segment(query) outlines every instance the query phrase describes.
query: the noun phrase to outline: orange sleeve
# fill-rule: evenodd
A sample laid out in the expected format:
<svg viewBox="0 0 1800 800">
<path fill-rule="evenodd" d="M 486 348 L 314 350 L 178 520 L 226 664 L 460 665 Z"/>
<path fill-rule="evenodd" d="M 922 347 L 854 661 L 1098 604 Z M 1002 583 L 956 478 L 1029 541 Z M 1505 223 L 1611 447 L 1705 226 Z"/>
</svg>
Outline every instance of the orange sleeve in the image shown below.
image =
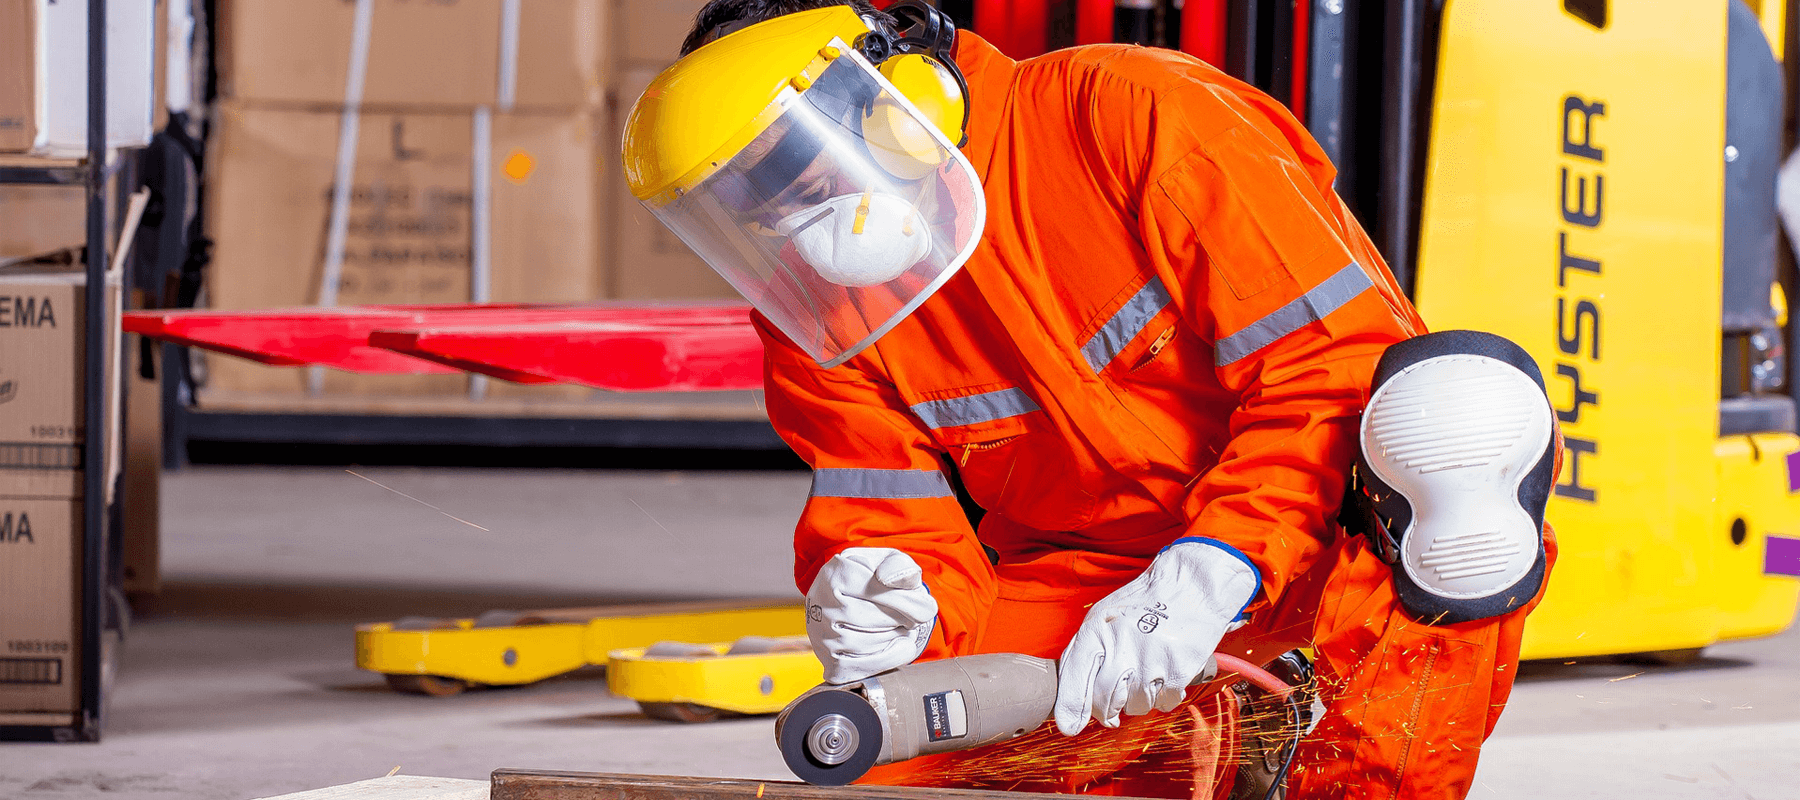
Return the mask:
<svg viewBox="0 0 1800 800">
<path fill-rule="evenodd" d="M 768 414 L 777 433 L 815 471 L 812 489 L 795 532 L 795 577 L 798 588 L 805 593 L 820 568 L 836 553 L 848 547 L 889 547 L 905 552 L 921 565 L 927 587 L 940 607 L 938 621 L 922 658 L 931 659 L 973 653 L 985 612 L 994 600 L 996 581 L 991 566 L 950 486 L 945 457 L 900 400 L 893 386 L 856 368 L 857 363 L 878 356 L 873 350 L 829 371 L 820 367 L 757 314 L 756 325 L 765 345 L 765 370 Z"/>
<path fill-rule="evenodd" d="M 1193 534 L 1223 541 L 1246 554 L 1261 572 L 1263 591 L 1251 610 L 1280 597 L 1288 582 L 1317 559 L 1330 537 L 1357 446 L 1357 425 L 1375 363 L 1386 347 L 1423 329 L 1359 227 L 1340 223 L 1342 206 L 1329 188 L 1332 170 L 1299 125 L 1273 104 L 1213 91 L 1177 91 L 1157 107 L 1155 127 L 1176 143 L 1193 145 L 1146 181 L 1140 219 L 1145 241 L 1173 303 L 1194 330 L 1214 345 L 1217 381 L 1239 398 L 1219 462 L 1193 485 L 1184 507 Z M 1184 114 L 1209 115 L 1201 125 L 1183 118 Z"/>
</svg>

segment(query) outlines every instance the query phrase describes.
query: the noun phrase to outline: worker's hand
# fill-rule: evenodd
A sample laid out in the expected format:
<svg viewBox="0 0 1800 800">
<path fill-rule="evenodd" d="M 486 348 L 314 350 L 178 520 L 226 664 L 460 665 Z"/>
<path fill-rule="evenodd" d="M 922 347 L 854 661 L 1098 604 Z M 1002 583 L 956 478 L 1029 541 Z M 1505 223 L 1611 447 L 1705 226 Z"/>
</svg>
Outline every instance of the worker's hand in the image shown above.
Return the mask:
<svg viewBox="0 0 1800 800">
<path fill-rule="evenodd" d="M 1204 670 L 1218 644 L 1261 584 L 1258 571 L 1238 552 L 1206 538 L 1182 538 L 1158 555 L 1143 574 L 1094 605 L 1061 657 L 1054 719 L 1060 732 L 1070 737 L 1082 731 L 1091 716 L 1107 727 L 1118 727 L 1120 715 L 1173 710 L 1184 698 L 1186 689 Z"/>
<path fill-rule="evenodd" d="M 913 662 L 925 648 L 932 630 L 939 607 L 923 583 L 921 567 L 907 554 L 891 548 L 848 548 L 835 556 L 820 569 L 807 594 L 807 629 L 814 651 L 823 663 L 826 683 L 849 683 Z"/>
</svg>

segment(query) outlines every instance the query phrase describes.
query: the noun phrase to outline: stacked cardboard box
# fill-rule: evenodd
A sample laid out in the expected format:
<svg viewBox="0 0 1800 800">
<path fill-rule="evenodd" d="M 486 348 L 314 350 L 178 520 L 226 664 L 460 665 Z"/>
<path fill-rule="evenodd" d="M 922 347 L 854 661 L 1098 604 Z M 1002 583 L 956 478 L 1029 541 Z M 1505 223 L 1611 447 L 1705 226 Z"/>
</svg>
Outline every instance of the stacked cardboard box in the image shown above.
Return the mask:
<svg viewBox="0 0 1800 800">
<path fill-rule="evenodd" d="M 619 177 L 610 188 L 613 205 L 610 223 L 613 268 L 609 287 L 614 297 L 633 299 L 677 297 L 700 298 L 737 298 L 736 292 L 640 204 Z M 611 158 L 619 158 L 619 135 L 633 103 L 658 74 L 675 61 L 681 44 L 704 0 L 662 0 L 658 2 L 620 1 L 619 76 L 616 117 L 609 143 Z"/>
<path fill-rule="evenodd" d="M 363 57 L 361 102 L 376 107 L 465 109 L 485 105 L 557 112 L 596 108 L 603 102 L 608 75 L 609 0 L 368 0 L 367 50 Z M 226 0 L 220 4 L 219 78 L 222 92 L 230 97 L 262 103 L 320 106 L 343 106 L 351 67 L 360 60 L 354 48 L 359 1 Z"/>
<path fill-rule="evenodd" d="M 489 123 L 490 143 L 477 149 L 470 112 L 384 111 L 363 108 L 354 150 L 354 176 L 344 197 L 344 235 L 335 297 L 337 304 L 499 302 L 580 302 L 598 296 L 598 196 L 592 179 L 597 133 L 588 114 L 495 114 Z M 250 308 L 320 304 L 333 209 L 338 135 L 344 113 L 231 103 L 221 109 L 215 125 L 218 168 L 212 190 L 210 224 L 217 243 L 209 288 L 214 308 Z M 325 384 L 327 394 L 439 394 L 459 392 L 466 382 L 461 376 L 371 377 L 332 373 Z M 296 370 L 265 368 L 236 360 L 214 359 L 210 387 L 243 391 L 301 391 L 306 375 Z M 487 286 L 476 286 L 475 236 L 486 228 Z M 491 171 L 484 188 L 474 186 L 474 170 Z"/>
<path fill-rule="evenodd" d="M 500 302 L 574 302 L 597 299 L 734 298 L 737 293 L 633 199 L 620 173 L 620 134 L 630 107 L 655 75 L 671 64 L 703 0 L 344 0 L 222 0 L 219 24 L 220 85 L 225 98 L 215 115 L 208 225 L 217 245 L 209 283 L 210 306 L 228 309 L 320 304 Z M 302 409 L 456 413 L 438 400 L 465 396 L 470 385 L 464 376 L 359 376 L 327 372 L 318 383 L 308 372 L 216 357 L 208 362 L 205 402 L 251 410 Z M 571 400 L 588 394 L 573 387 L 522 387 L 493 382 L 488 396 Z M 333 217 L 341 217 L 342 247 L 332 248 Z M 369 13 L 359 40 L 358 8 Z M 340 173 L 350 175 L 344 191 L 336 191 Z M 359 86 L 360 101 L 345 102 Z"/>
<path fill-rule="evenodd" d="M 83 421 L 85 280 L 80 272 L 0 274 L 0 725 L 69 725 L 80 682 L 80 593 L 83 505 L 84 443 L 88 435 L 111 435 L 110 425 L 88 425 Z M 109 469 L 118 461 L 109 456 Z"/>
<path fill-rule="evenodd" d="M 220 84 L 226 97 L 216 115 L 208 225 L 216 244 L 208 294 L 212 307 L 227 309 L 323 304 L 502 302 L 579 302 L 603 297 L 603 155 L 611 0 L 502 0 L 310 2 L 231 0 L 221 3 Z M 470 385 L 464 375 L 364 376 L 329 373 L 321 385 L 325 395 L 457 395 Z M 217 393 L 305 392 L 310 377 L 303 371 L 262 367 L 233 359 L 211 360 L 207 387 Z M 494 385 L 496 394 L 567 396 L 569 390 Z"/>
<path fill-rule="evenodd" d="M 86 1 L 0 0 L 0 152 L 13 164 L 30 165 L 44 158 L 69 158 L 86 156 Z M 108 141 L 114 148 L 148 144 L 154 128 L 167 116 L 160 112 L 159 75 L 163 27 L 157 24 L 163 4 L 141 0 L 108 0 Z M 81 247 L 85 241 L 85 190 L 80 186 L 0 186 L 0 265 Z"/>
<path fill-rule="evenodd" d="M 0 265 L 19 260 L 42 256 L 62 250 L 75 250 L 84 247 L 86 214 L 85 187 L 61 185 L 17 185 L 0 187 Z"/>
<path fill-rule="evenodd" d="M 0 0 L 0 151 L 65 158 L 87 155 L 87 62 L 88 0 Z M 157 55 L 160 30 L 157 3 L 147 0 L 107 0 L 107 138 L 109 147 L 140 146 L 149 143 L 157 117 Z"/>
<path fill-rule="evenodd" d="M 21 152 L 30 150 L 37 139 L 37 28 L 35 0 L 0 0 L 0 54 L 0 152 Z"/>
</svg>

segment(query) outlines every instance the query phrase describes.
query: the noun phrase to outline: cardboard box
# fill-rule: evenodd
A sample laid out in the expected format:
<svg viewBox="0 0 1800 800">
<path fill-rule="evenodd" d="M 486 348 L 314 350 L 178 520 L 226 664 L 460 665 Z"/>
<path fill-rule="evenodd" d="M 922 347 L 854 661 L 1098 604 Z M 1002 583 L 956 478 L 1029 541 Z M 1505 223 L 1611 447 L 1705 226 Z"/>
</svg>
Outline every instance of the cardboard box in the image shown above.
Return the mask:
<svg viewBox="0 0 1800 800">
<path fill-rule="evenodd" d="M 87 62 L 88 0 L 0 0 L 0 66 L 8 75 L 0 85 L 0 150 L 61 158 L 85 156 L 87 149 Z M 107 143 L 111 148 L 147 145 L 153 133 L 157 5 L 149 0 L 107 0 Z"/>
<path fill-rule="evenodd" d="M 622 299 L 703 298 L 740 298 L 735 290 L 672 232 L 639 203 L 615 169 L 608 177 L 613 219 L 610 228 L 612 274 L 608 282 L 609 296 Z M 616 158 L 623 121 L 631 105 L 662 67 L 639 67 L 628 70 L 621 86 L 621 109 L 609 148 Z"/>
<path fill-rule="evenodd" d="M 59 251 L 84 247 L 86 238 L 85 225 L 86 221 L 85 188 L 81 186 L 47 185 L 0 186 L 0 263 Z"/>
<path fill-rule="evenodd" d="M 349 196 L 347 233 L 336 304 L 461 303 L 485 297 L 495 302 L 581 302 L 599 296 L 597 157 L 599 138 L 592 114 L 492 114 L 490 146 L 477 155 L 474 142 L 477 113 L 360 113 Z M 214 308 L 237 309 L 318 304 L 325 270 L 341 114 L 224 103 L 217 116 L 207 223 L 216 242 L 208 294 Z M 209 359 L 209 385 L 220 390 L 299 391 L 306 381 L 304 370 L 262 368 L 238 359 Z M 367 393 L 455 393 L 466 388 L 465 376 L 357 376 L 331 372 L 325 390 Z M 485 293 L 471 286 L 475 206 L 486 203 L 491 281 Z M 489 186 L 485 202 L 476 190 L 478 169 Z"/>
<path fill-rule="evenodd" d="M 119 531 L 122 587 L 129 595 L 154 594 L 160 591 L 160 477 L 162 470 L 162 389 L 160 379 L 146 378 L 136 369 L 128 369 L 124 379 L 125 408 L 121 527 Z M 121 352 L 127 354 L 139 354 L 140 339 L 134 334 L 126 337 Z M 151 347 L 150 352 L 159 377 L 162 373 L 162 347 Z M 135 357 L 128 355 L 128 364 L 135 365 Z"/>
<path fill-rule="evenodd" d="M 622 56 L 633 66 L 655 65 L 666 66 L 678 58 L 681 44 L 692 27 L 696 16 L 707 0 L 618 0 L 620 5 L 619 40 Z"/>
<path fill-rule="evenodd" d="M 84 386 L 85 276 L 79 271 L 46 273 L 0 273 L 0 496 L 71 498 L 83 495 L 84 445 L 88 429 L 83 417 Z M 117 285 L 110 288 L 112 316 L 117 320 Z M 117 347 L 110 347 L 109 362 L 116 365 Z"/>
<path fill-rule="evenodd" d="M 36 144 L 38 115 L 36 100 L 37 55 L 39 51 L 36 41 L 37 29 L 36 0 L 0 0 L 0 152 L 27 152 Z"/>
<path fill-rule="evenodd" d="M 74 712 L 77 707 L 80 671 L 80 624 L 78 608 L 81 501 L 65 499 L 0 497 L 0 721 L 8 715 Z"/>
<path fill-rule="evenodd" d="M 177 14 L 191 13 L 191 9 L 186 8 L 176 0 L 153 0 L 156 7 L 153 17 L 151 123 L 152 135 L 166 127 L 168 122 L 168 87 L 171 77 L 169 73 L 171 17 Z M 184 51 L 191 57 L 191 51 Z"/>
<path fill-rule="evenodd" d="M 608 296 L 623 299 L 702 298 L 740 298 L 739 294 L 635 199 L 617 169 L 605 176 L 609 208 L 605 224 L 610 270 L 606 284 Z M 609 128 L 608 156 L 615 161 L 619 158 L 622 128 L 631 108 L 653 78 L 678 58 L 680 47 L 705 0 L 618 0 L 618 50 L 623 61 L 616 93 L 616 113 Z"/>
<path fill-rule="evenodd" d="M 409 107 L 509 106 L 515 109 L 572 109 L 600 106 L 607 84 L 609 0 L 368 0 L 372 3 L 362 105 Z M 219 73 L 221 94 L 239 101 L 345 106 L 357 3 L 353 0 L 229 0 L 220 4 Z M 505 11 L 516 9 L 516 25 L 507 25 Z"/>
</svg>

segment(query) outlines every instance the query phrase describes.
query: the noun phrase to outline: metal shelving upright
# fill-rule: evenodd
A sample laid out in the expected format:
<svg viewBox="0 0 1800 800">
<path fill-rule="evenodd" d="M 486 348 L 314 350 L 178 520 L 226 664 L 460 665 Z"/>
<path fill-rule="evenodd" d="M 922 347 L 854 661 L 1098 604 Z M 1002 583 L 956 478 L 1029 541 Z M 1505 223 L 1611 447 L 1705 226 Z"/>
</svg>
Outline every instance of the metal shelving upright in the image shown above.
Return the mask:
<svg viewBox="0 0 1800 800">
<path fill-rule="evenodd" d="M 108 503 L 105 420 L 107 416 L 109 326 L 118 322 L 110 316 L 106 292 L 108 257 L 109 200 L 106 192 L 109 170 L 106 123 L 106 1 L 92 0 L 88 3 L 87 66 L 87 156 L 80 160 L 11 160 L 0 164 L 0 183 L 84 185 L 86 214 L 84 348 L 82 472 L 82 533 L 79 550 L 79 687 L 72 722 L 67 725 L 0 725 L 0 740 L 29 741 L 97 741 L 102 731 L 103 673 L 108 654 L 103 644 L 111 610 L 108 606 L 116 565 L 111 555 L 110 537 L 114 515 Z"/>
</svg>

